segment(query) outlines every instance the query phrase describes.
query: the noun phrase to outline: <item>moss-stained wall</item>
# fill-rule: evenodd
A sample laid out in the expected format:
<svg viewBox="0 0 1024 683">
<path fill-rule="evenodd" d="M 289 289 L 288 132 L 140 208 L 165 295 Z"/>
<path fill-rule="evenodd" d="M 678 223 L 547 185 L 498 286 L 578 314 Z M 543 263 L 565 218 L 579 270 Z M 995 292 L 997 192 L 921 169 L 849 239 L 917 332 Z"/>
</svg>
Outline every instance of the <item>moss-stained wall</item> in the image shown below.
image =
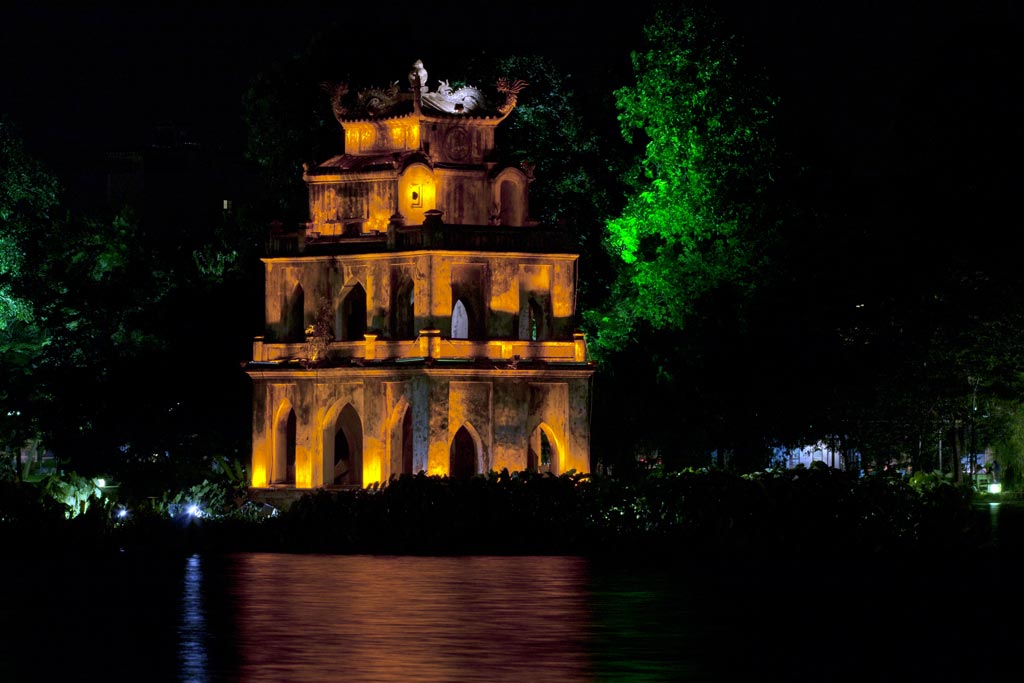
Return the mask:
<svg viewBox="0 0 1024 683">
<path fill-rule="evenodd" d="M 558 451 L 552 472 L 589 471 L 589 371 L 425 369 L 385 369 L 338 368 L 327 370 L 249 371 L 255 382 L 253 436 L 253 486 L 261 487 L 284 482 L 281 474 L 284 434 L 280 415 L 289 410 L 295 410 L 295 487 L 312 488 L 333 485 L 334 437 L 343 410 L 350 405 L 358 417 L 363 452 L 357 454 L 362 486 L 387 480 L 395 471 L 395 449 L 400 447 L 401 417 L 406 409 L 412 411 L 413 469 L 437 476 L 449 473 L 451 444 L 457 430 L 466 425 L 477 443 L 477 471 L 526 470 L 530 439 L 537 439 L 537 429 L 542 423 Z"/>
<path fill-rule="evenodd" d="M 543 327 L 547 334 L 542 339 L 569 340 L 575 330 L 576 257 L 572 255 L 492 254 L 461 252 L 404 252 L 392 254 L 369 254 L 328 257 L 265 258 L 266 292 L 265 303 L 267 341 L 302 341 L 289 338 L 289 309 L 297 284 L 304 292 L 303 329 L 314 323 L 320 303 L 328 300 L 335 314 L 332 323 L 336 339 L 340 338 L 339 309 L 355 284 L 359 283 L 366 292 L 367 331 L 380 335 L 381 340 L 390 338 L 393 295 L 393 270 L 404 271 L 414 277 L 415 319 L 416 331 L 427 328 L 440 329 L 442 337 L 450 337 L 453 291 L 465 295 L 467 307 L 476 306 L 484 332 L 478 339 L 523 339 L 523 322 L 528 314 L 523 297 L 535 292 L 544 303 L 550 318 Z"/>
</svg>

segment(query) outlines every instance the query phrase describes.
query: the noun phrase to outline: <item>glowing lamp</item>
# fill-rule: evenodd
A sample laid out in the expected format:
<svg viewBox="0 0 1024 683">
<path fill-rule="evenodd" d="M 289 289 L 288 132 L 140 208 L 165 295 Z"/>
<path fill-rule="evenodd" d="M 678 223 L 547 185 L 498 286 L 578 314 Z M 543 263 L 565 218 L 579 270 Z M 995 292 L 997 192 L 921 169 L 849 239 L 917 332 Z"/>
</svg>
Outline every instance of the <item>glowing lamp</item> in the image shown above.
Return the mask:
<svg viewBox="0 0 1024 683">
<path fill-rule="evenodd" d="M 106 482 L 104 478 L 97 478 L 95 481 L 96 486 L 100 488 L 102 488 L 106 486 Z"/>
<path fill-rule="evenodd" d="M 197 505 L 192 504 L 187 509 L 188 514 L 192 516 L 201 516 L 201 512 Z"/>
<path fill-rule="evenodd" d="M 117 511 L 117 517 L 121 519 L 127 518 L 128 512 L 126 509 L 122 508 Z"/>
<path fill-rule="evenodd" d="M 990 483 L 988 486 L 988 493 L 993 494 L 1001 494 L 1001 483 Z"/>
</svg>

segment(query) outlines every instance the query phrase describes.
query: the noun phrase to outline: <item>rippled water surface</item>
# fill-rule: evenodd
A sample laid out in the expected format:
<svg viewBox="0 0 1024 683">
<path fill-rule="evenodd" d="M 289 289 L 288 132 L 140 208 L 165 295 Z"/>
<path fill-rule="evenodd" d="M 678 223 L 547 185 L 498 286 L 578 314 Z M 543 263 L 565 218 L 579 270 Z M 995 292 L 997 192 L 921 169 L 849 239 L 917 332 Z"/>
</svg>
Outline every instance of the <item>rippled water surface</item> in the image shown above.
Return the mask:
<svg viewBox="0 0 1024 683">
<path fill-rule="evenodd" d="M 697 571 L 666 567 L 637 558 L 608 563 L 580 557 L 419 557 L 298 555 L 257 553 L 222 556 L 137 556 L 127 553 L 114 557 L 38 561 L 12 556 L 3 566 L 4 595 L 0 615 L 0 682 L 87 680 L 296 682 L 300 681 L 405 682 L 764 681 L 879 681 L 994 680 L 1022 637 L 1019 558 L 1005 566 L 995 557 L 899 566 L 882 563 L 844 567 L 808 564 L 768 567 L 720 566 Z"/>
<path fill-rule="evenodd" d="M 488 557 L 428 558 L 247 555 L 237 557 L 232 568 L 240 651 L 239 673 L 248 681 L 339 680 L 364 681 L 445 681 L 588 680 L 590 667 L 585 640 L 591 607 L 581 586 L 587 582 L 587 565 L 577 558 L 502 558 Z"/>
</svg>

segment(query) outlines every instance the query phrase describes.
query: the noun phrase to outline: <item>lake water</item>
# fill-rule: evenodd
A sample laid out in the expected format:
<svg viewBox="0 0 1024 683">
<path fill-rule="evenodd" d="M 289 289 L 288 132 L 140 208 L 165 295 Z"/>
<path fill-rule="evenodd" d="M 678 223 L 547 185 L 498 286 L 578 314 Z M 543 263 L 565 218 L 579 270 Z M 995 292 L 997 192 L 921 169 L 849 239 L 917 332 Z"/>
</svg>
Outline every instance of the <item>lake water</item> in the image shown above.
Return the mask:
<svg viewBox="0 0 1024 683">
<path fill-rule="evenodd" d="M 675 567 L 634 557 L 600 560 L 577 557 L 420 557 L 300 555 L 255 553 L 220 556 L 134 556 L 49 559 L 10 557 L 4 561 L 0 673 L 1 682 L 46 681 L 444 682 L 736 681 L 937 681 L 1000 680 L 1017 655 L 1023 574 L 1018 556 L 991 551 L 978 556 L 893 562 L 740 564 L 719 562 Z"/>
</svg>

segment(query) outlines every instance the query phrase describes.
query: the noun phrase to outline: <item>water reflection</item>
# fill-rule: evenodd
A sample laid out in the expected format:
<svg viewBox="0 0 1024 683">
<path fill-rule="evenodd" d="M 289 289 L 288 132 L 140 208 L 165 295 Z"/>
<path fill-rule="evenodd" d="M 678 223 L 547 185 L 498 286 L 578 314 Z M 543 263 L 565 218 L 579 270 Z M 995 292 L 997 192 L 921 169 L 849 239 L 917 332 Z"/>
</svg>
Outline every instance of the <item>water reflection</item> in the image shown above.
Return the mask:
<svg viewBox="0 0 1024 683">
<path fill-rule="evenodd" d="M 207 680 L 207 658 L 206 641 L 208 634 L 203 602 L 203 576 L 200 556 L 194 555 L 187 559 L 184 574 L 179 626 L 178 632 L 180 680 L 186 683 L 200 683 Z"/>
<path fill-rule="evenodd" d="M 15 554 L 0 565 L 0 577 L 10 589 L 0 601 L 0 682 L 78 680 L 93 670 L 108 680 L 160 682 L 280 681 L 521 682 L 807 681 L 838 680 L 1002 680 L 1002 667 L 1019 648 L 1024 594 L 1017 586 L 1024 571 L 1024 506 L 1005 504 L 990 509 L 999 546 L 968 555 L 945 554 L 901 561 L 888 557 L 849 564 L 803 561 L 775 566 L 713 563 L 693 569 L 660 566 L 640 556 L 613 561 L 567 557 L 365 557 L 257 554 L 190 556 L 135 554 L 67 556 Z"/>
<path fill-rule="evenodd" d="M 250 681 L 460 681 L 592 681 L 587 648 L 589 613 L 584 588 L 588 580 L 585 559 L 558 557 L 463 557 L 443 558 L 300 556 L 257 554 L 236 557 L 234 579 L 241 680 Z"/>
</svg>

